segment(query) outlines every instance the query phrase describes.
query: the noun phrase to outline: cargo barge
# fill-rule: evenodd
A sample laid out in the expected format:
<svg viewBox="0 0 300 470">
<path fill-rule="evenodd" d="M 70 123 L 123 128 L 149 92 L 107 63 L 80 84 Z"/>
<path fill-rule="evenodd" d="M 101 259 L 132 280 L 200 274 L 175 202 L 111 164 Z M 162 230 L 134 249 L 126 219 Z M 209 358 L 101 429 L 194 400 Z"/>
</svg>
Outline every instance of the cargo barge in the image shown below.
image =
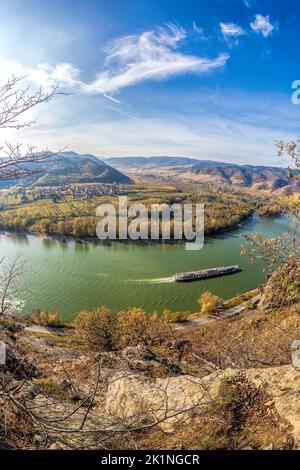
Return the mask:
<svg viewBox="0 0 300 470">
<path fill-rule="evenodd" d="M 222 267 L 206 269 L 197 271 L 190 272 L 180 273 L 175 274 L 174 278 L 175 282 L 185 282 L 198 280 L 210 278 L 227 275 L 236 273 L 241 271 L 238 265 L 234 265 L 232 266 Z"/>
</svg>

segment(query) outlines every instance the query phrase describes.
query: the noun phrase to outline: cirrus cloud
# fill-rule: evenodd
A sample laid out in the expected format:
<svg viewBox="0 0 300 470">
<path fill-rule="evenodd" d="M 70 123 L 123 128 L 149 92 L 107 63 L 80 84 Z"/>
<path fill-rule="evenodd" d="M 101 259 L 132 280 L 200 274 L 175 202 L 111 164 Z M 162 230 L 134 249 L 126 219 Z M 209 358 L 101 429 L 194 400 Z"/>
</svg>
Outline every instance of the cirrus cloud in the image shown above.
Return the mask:
<svg viewBox="0 0 300 470">
<path fill-rule="evenodd" d="M 228 53 L 224 53 L 212 58 L 202 57 L 181 52 L 179 49 L 187 34 L 185 29 L 170 23 L 163 27 L 137 35 L 124 36 L 111 41 L 104 49 L 104 62 L 95 79 L 89 83 L 81 81 L 79 69 L 70 63 L 60 63 L 53 66 L 49 64 L 39 64 L 34 68 L 24 67 L 20 64 L 10 61 L 0 61 L 0 72 L 4 65 L 6 69 L 18 70 L 18 75 L 28 75 L 28 79 L 38 85 L 46 87 L 58 84 L 69 89 L 75 89 L 85 94 L 101 94 L 105 97 L 118 103 L 120 102 L 108 94 L 145 81 L 157 81 L 188 73 L 201 74 L 207 73 L 224 67 L 230 57 Z"/>
<path fill-rule="evenodd" d="M 186 73 L 206 73 L 223 67 L 229 58 L 229 54 L 222 54 L 212 59 L 182 53 L 178 50 L 180 45 L 187 35 L 186 31 L 182 28 L 169 23 L 166 27 L 153 31 L 149 31 L 145 32 L 140 35 L 133 35 L 122 37 L 111 42 L 105 50 L 106 56 L 105 67 L 98 74 L 96 80 L 85 86 L 85 91 L 90 93 L 99 92 L 113 92 L 138 83 L 143 81 L 154 80 L 160 80 Z"/>
</svg>

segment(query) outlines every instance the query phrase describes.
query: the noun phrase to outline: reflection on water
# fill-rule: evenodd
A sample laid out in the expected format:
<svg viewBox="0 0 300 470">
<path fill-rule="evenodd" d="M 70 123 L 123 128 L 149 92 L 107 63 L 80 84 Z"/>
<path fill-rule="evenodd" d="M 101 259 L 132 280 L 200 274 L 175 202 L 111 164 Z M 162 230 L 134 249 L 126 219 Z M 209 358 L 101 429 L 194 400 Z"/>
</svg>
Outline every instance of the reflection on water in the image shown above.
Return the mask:
<svg viewBox="0 0 300 470">
<path fill-rule="evenodd" d="M 49 237 L 43 237 L 42 240 L 42 245 L 45 250 L 49 250 L 55 248 L 57 243 L 56 240 Z"/>
<path fill-rule="evenodd" d="M 1 233 L 1 237 L 6 237 L 18 243 L 20 246 L 24 244 L 25 245 L 27 245 L 29 242 L 27 234 L 21 234 L 13 232 L 6 233 L 2 232 Z"/>
<path fill-rule="evenodd" d="M 75 245 L 75 251 L 78 252 L 85 252 L 89 251 L 91 244 L 87 242 L 76 242 Z"/>
<path fill-rule="evenodd" d="M 68 239 L 8 234 L 0 236 L 0 256 L 6 255 L 12 257 L 21 252 L 27 261 L 27 268 L 21 281 L 26 288 L 24 299 L 26 313 L 30 313 L 34 308 L 41 307 L 61 312 L 66 320 L 71 318 L 81 310 L 92 309 L 102 304 L 118 309 L 133 306 L 141 307 L 150 312 L 156 310 L 160 312 L 167 307 L 173 310 L 196 310 L 197 300 L 204 291 L 209 290 L 225 298 L 229 298 L 240 292 L 244 292 L 255 287 L 265 280 L 261 263 L 250 265 L 245 257 L 240 254 L 241 245 L 245 242 L 242 234 L 260 232 L 264 238 L 274 237 L 288 230 L 290 221 L 286 218 L 271 219 L 254 217 L 248 223 L 235 230 L 206 238 L 204 249 L 197 251 L 186 251 L 184 243 L 163 243 L 101 242 L 97 240 L 80 242 Z M 238 264 L 242 270 L 237 275 L 203 280 L 191 283 L 175 283 L 173 277 L 175 273 L 227 265 Z"/>
</svg>

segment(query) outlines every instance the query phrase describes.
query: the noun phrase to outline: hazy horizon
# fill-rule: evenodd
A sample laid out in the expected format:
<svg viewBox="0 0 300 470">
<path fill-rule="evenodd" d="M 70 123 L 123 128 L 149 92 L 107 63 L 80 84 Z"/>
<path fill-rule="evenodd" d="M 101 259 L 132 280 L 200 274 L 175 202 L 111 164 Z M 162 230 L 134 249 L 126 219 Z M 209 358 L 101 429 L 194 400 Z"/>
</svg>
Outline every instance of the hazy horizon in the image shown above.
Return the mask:
<svg viewBox="0 0 300 470">
<path fill-rule="evenodd" d="M 199 161 L 205 161 L 209 162 L 226 164 L 244 166 L 261 166 L 281 168 L 288 168 L 278 160 L 278 165 L 250 164 L 245 163 L 241 162 L 241 163 L 229 161 L 219 160 L 215 160 L 207 158 L 198 157 L 194 157 L 186 155 L 125 155 L 121 155 L 103 156 L 95 154 L 91 154 L 90 152 L 77 152 L 73 150 L 67 149 L 59 153 L 73 153 L 79 155 L 88 155 L 90 154 L 95 157 L 101 160 L 107 160 L 116 158 L 119 159 L 136 159 L 143 158 L 141 159 L 160 158 L 166 158 L 183 159 Z"/>
</svg>

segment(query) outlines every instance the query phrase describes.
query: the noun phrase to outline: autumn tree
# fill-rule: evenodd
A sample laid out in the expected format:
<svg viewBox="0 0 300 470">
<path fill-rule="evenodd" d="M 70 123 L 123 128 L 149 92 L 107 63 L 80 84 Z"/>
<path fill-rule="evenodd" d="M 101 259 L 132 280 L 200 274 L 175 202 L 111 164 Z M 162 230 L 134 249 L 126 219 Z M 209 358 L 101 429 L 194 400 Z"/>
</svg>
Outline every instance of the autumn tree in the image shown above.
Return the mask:
<svg viewBox="0 0 300 470">
<path fill-rule="evenodd" d="M 150 317 L 146 314 L 144 310 L 140 308 L 131 308 L 127 310 L 119 313 L 117 325 L 118 335 L 118 345 L 120 349 L 122 349 L 127 346 L 136 346 L 140 344 L 144 346 L 152 348 L 163 344 L 172 339 L 173 335 L 171 326 L 166 322 L 156 316 Z"/>
<path fill-rule="evenodd" d="M 273 237 L 269 239 L 265 239 L 261 234 L 257 233 L 253 235 L 249 235 L 245 234 L 244 236 L 246 243 L 242 245 L 241 253 L 247 256 L 251 264 L 256 261 L 260 261 L 262 264 L 262 270 L 268 274 L 272 272 L 284 264 L 287 260 L 296 256 L 298 249 L 298 242 L 294 235 L 288 232 L 278 237 Z"/>
<path fill-rule="evenodd" d="M 277 153 L 279 157 L 287 156 L 292 160 L 294 167 L 293 169 L 289 168 L 289 175 L 291 178 L 296 177 L 296 178 L 300 178 L 300 154 L 299 145 L 300 141 L 292 141 L 288 142 L 281 140 L 276 143 L 277 147 Z"/>
<path fill-rule="evenodd" d="M 206 315 L 212 314 L 214 312 L 224 304 L 224 300 L 218 296 L 211 293 L 212 292 L 206 291 L 201 296 L 198 300 L 198 304 L 200 305 L 201 309 L 201 314 Z"/>
<path fill-rule="evenodd" d="M 91 312 L 81 312 L 75 319 L 73 323 L 76 329 L 78 334 L 77 338 L 82 342 L 85 342 L 99 351 L 110 351 L 115 349 L 116 339 L 116 324 L 117 318 L 115 313 L 107 307 L 101 307 Z"/>
<path fill-rule="evenodd" d="M 298 255 L 299 251 L 300 231 L 300 205 L 298 199 L 291 197 L 285 201 L 288 211 L 293 217 L 295 222 L 289 231 L 280 236 L 269 239 L 264 239 L 260 234 L 248 235 L 243 235 L 247 243 L 242 246 L 241 254 L 245 254 L 249 259 L 251 263 L 257 260 L 263 262 L 263 270 L 268 273 L 272 272 L 279 267 L 285 264 L 287 260 L 294 258 Z M 299 141 L 285 141 L 281 140 L 276 143 L 278 157 L 289 157 L 293 164 L 293 167 L 288 167 L 287 173 L 291 179 L 300 179 L 300 158 Z"/>
<path fill-rule="evenodd" d="M 291 179 L 300 179 L 300 152 L 299 145 L 300 141 L 294 141 L 286 142 L 282 140 L 277 142 L 277 152 L 279 157 L 286 156 L 290 158 L 293 164 L 292 168 L 288 167 L 288 173 Z M 289 206 L 290 211 L 294 216 L 296 220 L 298 225 L 298 230 L 300 223 L 300 205 L 299 200 L 294 200 L 291 198 Z M 300 236 L 298 232 L 298 238 Z"/>
</svg>

